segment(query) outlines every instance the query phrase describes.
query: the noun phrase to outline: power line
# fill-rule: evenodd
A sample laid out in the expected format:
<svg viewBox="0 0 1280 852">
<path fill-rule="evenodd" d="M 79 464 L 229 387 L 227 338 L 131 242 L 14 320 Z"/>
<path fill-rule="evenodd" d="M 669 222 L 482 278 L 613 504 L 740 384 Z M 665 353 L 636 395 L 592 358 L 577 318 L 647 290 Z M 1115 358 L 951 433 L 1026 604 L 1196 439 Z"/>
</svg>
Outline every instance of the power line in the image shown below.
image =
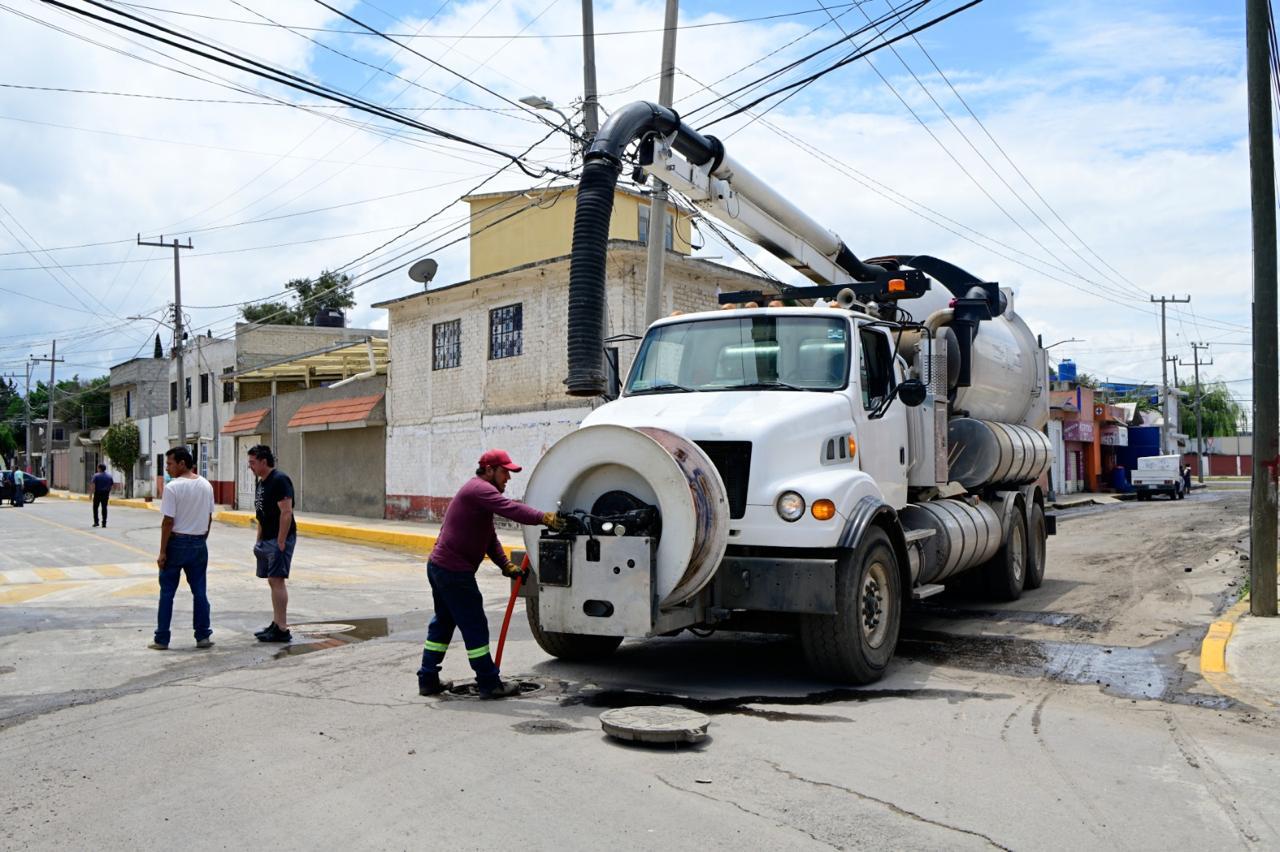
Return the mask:
<svg viewBox="0 0 1280 852">
<path fill-rule="evenodd" d="M 726 114 L 720 115 L 700 125 L 699 130 L 721 122 L 744 112 L 769 99 L 796 89 L 806 87 L 817 80 L 845 66 L 868 56 L 903 39 L 928 29 L 984 1 L 982 0 L 970 0 L 961 6 L 891 38 L 883 40 L 881 43 L 859 49 L 821 70 L 771 91 Z M 855 31 L 856 36 L 862 31 Z"/>
<path fill-rule="evenodd" d="M 581 39 L 583 34 L 579 32 L 526 35 L 494 34 L 473 35 L 402 33 L 387 33 L 387 35 L 398 38 L 497 40 L 513 38 L 530 39 Z M 821 8 L 806 9 L 733 20 L 681 25 L 677 30 L 693 30 L 746 24 L 821 13 Z M 274 26 L 270 24 L 243 19 L 215 16 L 120 1 L 119 5 L 150 11 L 163 12 L 209 20 L 255 26 Z M 305 31 L 347 35 L 372 35 L 368 30 L 274 24 L 276 26 Z M 664 32 L 662 28 L 638 29 L 595 32 L 595 37 L 637 35 Z M 855 6 L 870 0 L 859 0 L 851 3 L 837 4 L 834 8 Z M 397 20 L 393 14 L 382 12 L 389 18 Z"/>
<path fill-rule="evenodd" d="M 228 59 L 120 21 L 110 19 L 84 9 L 73 7 L 59 0 L 42 0 L 42 2 L 161 43 L 282 85 L 335 101 L 406 126 L 449 140 L 474 147 L 507 159 L 531 177 L 540 178 L 557 170 L 544 167 L 536 174 L 510 154 L 487 144 L 441 129 L 317 83 L 311 83 L 289 72 L 273 68 L 223 48 L 218 48 L 200 39 L 185 37 L 189 41 L 233 57 Z M 178 38 L 184 37 L 170 29 L 111 8 L 94 0 L 82 1 Z"/>
</svg>

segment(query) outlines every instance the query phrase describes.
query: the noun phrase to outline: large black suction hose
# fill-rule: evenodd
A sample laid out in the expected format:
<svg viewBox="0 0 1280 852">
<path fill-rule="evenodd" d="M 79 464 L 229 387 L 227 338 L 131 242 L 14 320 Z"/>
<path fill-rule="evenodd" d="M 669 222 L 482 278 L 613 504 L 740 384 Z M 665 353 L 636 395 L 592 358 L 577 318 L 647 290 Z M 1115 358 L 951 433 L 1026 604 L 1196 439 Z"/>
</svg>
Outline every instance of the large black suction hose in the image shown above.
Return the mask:
<svg viewBox="0 0 1280 852">
<path fill-rule="evenodd" d="M 705 137 L 682 125 L 675 111 L 647 102 L 635 102 L 615 112 L 597 134 L 584 156 L 584 166 L 577 194 L 570 265 L 567 344 L 568 376 L 565 380 L 568 395 L 591 397 L 604 394 L 607 388 L 603 362 L 606 252 L 615 189 L 621 171 L 623 152 L 632 141 L 652 132 L 668 135 L 676 132 L 675 148 L 697 165 L 723 156 L 722 145 L 712 137 Z"/>
</svg>

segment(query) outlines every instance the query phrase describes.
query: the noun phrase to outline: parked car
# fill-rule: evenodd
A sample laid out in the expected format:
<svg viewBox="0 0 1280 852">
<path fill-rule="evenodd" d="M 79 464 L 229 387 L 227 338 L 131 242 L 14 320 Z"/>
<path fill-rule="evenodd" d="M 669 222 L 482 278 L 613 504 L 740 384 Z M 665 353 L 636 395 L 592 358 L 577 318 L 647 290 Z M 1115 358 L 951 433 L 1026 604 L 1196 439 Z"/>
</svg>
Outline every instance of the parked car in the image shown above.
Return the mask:
<svg viewBox="0 0 1280 852">
<path fill-rule="evenodd" d="M 32 502 L 38 497 L 45 497 L 49 491 L 47 480 L 28 473 L 23 473 L 23 488 L 25 495 L 25 502 Z M 0 500 L 11 500 L 13 495 L 13 471 L 0 471 Z"/>
</svg>

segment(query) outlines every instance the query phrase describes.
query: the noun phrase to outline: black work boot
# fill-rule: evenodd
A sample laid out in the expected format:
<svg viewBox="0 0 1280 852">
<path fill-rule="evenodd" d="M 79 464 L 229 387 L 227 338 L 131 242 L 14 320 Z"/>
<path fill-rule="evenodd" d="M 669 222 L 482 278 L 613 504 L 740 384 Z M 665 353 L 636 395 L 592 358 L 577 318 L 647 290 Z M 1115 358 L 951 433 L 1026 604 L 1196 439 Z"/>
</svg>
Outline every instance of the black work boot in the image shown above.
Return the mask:
<svg viewBox="0 0 1280 852">
<path fill-rule="evenodd" d="M 419 691 L 419 696 L 431 696 L 440 694 L 449 690 L 453 685 L 451 681 L 441 681 L 438 676 L 420 676 L 418 679 Z"/>
<path fill-rule="evenodd" d="M 511 681 L 501 681 L 496 685 L 489 688 L 480 687 L 479 692 L 479 699 L 498 699 L 516 696 L 520 694 L 520 689 L 519 684 Z"/>
</svg>

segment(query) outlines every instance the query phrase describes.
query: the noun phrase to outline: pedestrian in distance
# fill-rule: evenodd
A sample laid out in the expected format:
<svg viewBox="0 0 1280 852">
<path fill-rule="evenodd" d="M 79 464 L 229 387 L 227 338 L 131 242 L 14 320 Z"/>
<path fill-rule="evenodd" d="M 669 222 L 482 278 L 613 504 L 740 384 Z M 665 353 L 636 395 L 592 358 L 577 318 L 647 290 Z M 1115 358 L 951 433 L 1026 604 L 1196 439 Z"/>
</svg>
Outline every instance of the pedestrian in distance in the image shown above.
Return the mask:
<svg viewBox="0 0 1280 852">
<path fill-rule="evenodd" d="M 165 458 L 166 469 L 171 478 L 162 495 L 161 510 L 164 517 L 162 521 L 160 551 L 158 558 L 160 593 L 156 632 L 153 641 L 148 647 L 154 650 L 168 650 L 174 597 L 184 573 L 193 598 L 193 624 L 196 647 L 202 649 L 213 648 L 210 607 L 205 586 L 208 560 L 207 541 L 214 509 L 213 489 L 208 481 L 194 472 L 194 460 L 189 449 L 183 445 L 167 450 Z"/>
<path fill-rule="evenodd" d="M 257 577 L 266 579 L 270 587 L 273 615 L 272 624 L 254 634 L 262 642 L 290 642 L 292 638 L 287 617 L 288 595 L 286 581 L 289 576 L 296 540 L 296 524 L 293 511 L 294 489 L 290 477 L 275 468 L 275 457 L 267 445 L 256 445 L 248 450 L 248 466 L 257 478 L 255 493 L 255 507 L 258 529 L 254 552 L 257 563 Z"/>
<path fill-rule="evenodd" d="M 25 492 L 24 475 L 22 470 L 20 468 L 12 470 L 13 491 L 11 497 L 11 504 L 15 507 L 23 507 L 25 502 Z"/>
<path fill-rule="evenodd" d="M 428 628 L 418 679 L 420 695 L 437 695 L 453 685 L 440 680 L 439 671 L 455 629 L 460 629 L 469 663 L 475 674 L 480 699 L 505 698 L 519 693 L 518 684 L 502 681 L 490 652 L 488 624 L 475 574 L 486 554 L 507 577 L 523 576 L 525 568 L 513 566 L 499 540 L 492 518 L 495 514 L 524 525 L 540 524 L 562 530 L 565 521 L 555 512 L 545 512 L 507 498 L 503 494 L 512 473 L 522 471 L 505 450 L 493 449 L 480 456 L 475 476 L 460 489 L 446 509 L 441 531 L 427 562 L 427 574 L 433 597 L 434 614 Z"/>
<path fill-rule="evenodd" d="M 93 497 L 93 507 L 94 527 L 107 527 L 107 519 L 108 502 L 114 481 L 104 464 L 98 464 L 96 474 L 92 477 Z M 99 524 L 99 510 L 101 506 L 101 524 Z"/>
</svg>

